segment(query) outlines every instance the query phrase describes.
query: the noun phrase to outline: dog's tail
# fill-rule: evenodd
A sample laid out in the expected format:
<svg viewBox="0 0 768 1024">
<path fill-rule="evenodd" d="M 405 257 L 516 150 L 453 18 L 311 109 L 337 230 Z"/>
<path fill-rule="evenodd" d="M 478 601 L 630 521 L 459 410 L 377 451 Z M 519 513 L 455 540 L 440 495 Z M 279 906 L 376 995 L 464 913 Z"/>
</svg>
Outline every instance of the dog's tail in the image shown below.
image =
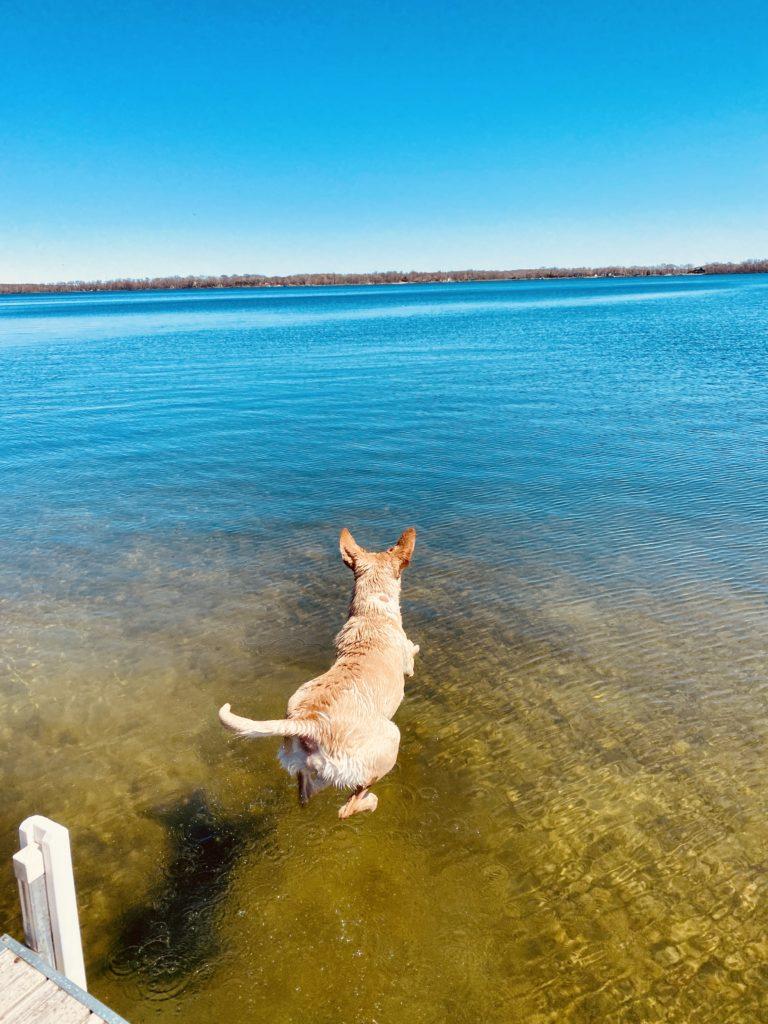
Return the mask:
<svg viewBox="0 0 768 1024">
<path fill-rule="evenodd" d="M 220 708 L 218 714 L 221 723 L 227 728 L 245 738 L 250 738 L 270 736 L 301 736 L 314 739 L 319 733 L 319 723 L 313 718 L 302 718 L 262 721 L 258 721 L 236 715 L 231 710 L 231 705 L 227 703 Z"/>
</svg>

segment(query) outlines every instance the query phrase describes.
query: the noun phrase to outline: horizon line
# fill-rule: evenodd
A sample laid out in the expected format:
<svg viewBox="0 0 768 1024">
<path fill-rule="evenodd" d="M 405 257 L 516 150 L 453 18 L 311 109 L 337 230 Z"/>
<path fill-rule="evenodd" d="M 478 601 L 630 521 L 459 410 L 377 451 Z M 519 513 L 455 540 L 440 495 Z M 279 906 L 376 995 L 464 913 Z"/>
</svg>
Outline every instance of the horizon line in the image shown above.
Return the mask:
<svg viewBox="0 0 768 1024">
<path fill-rule="evenodd" d="M 0 294 L 18 294 L 148 290 L 183 290 L 229 288 L 287 287 L 446 283 L 461 283 L 488 281 L 703 275 L 768 273 L 768 258 L 748 258 L 738 262 L 729 261 L 694 264 L 659 263 L 652 265 L 607 265 L 595 267 L 570 267 L 544 266 L 506 270 L 397 271 L 351 272 L 347 273 L 325 272 L 298 273 L 286 275 L 243 274 L 201 275 L 194 274 L 85 280 L 77 279 L 54 282 L 0 282 Z"/>
</svg>

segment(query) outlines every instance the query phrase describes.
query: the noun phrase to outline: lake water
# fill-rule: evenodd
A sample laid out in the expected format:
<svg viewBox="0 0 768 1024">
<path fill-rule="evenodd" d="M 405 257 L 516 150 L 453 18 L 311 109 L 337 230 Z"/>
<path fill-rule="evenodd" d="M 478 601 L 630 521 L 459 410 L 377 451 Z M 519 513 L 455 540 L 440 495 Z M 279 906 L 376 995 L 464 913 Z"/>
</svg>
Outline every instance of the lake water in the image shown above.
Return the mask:
<svg viewBox="0 0 768 1024">
<path fill-rule="evenodd" d="M 219 1020 L 353 1024 L 634 1022 L 754 1023 L 768 1016 L 768 724 L 765 647 L 768 630 L 768 277 L 736 276 L 355 288 L 7 297 L 0 299 L 0 536 L 0 769 L 1 925 L 21 933 L 9 861 L 22 817 L 43 812 L 71 828 L 90 988 L 134 1023 Z M 403 580 L 404 624 L 422 651 L 397 719 L 403 736 L 398 767 L 378 785 L 379 811 L 339 823 L 340 794 L 325 792 L 303 811 L 276 760 L 277 741 L 239 742 L 217 725 L 216 708 L 226 700 L 251 717 L 276 717 L 296 685 L 327 668 L 352 581 L 337 552 L 338 528 L 347 524 L 365 547 L 384 548 L 412 523 L 419 531 L 415 557 Z"/>
</svg>

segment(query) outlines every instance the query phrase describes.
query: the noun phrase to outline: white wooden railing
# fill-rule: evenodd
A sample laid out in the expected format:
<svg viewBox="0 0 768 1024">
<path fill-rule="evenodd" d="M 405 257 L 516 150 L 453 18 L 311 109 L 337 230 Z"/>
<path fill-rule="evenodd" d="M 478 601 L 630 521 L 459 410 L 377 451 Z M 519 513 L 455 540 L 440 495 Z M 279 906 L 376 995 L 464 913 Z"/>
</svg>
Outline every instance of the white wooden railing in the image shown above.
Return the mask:
<svg viewBox="0 0 768 1024">
<path fill-rule="evenodd" d="M 33 815 L 24 820 L 19 828 L 20 850 L 13 856 L 14 872 L 18 881 L 26 945 L 37 953 L 48 963 L 80 987 L 86 990 L 86 981 L 68 830 L 63 826 L 40 815 Z"/>
</svg>

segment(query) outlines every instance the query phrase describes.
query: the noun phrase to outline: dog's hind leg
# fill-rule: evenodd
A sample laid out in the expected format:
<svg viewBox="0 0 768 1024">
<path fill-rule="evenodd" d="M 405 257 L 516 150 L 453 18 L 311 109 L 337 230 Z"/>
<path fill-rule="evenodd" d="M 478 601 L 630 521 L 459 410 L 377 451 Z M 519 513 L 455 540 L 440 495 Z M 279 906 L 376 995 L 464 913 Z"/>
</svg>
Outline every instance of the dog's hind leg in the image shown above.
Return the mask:
<svg viewBox="0 0 768 1024">
<path fill-rule="evenodd" d="M 367 766 L 366 774 L 362 776 L 368 780 L 362 785 L 358 786 L 339 811 L 339 817 L 344 820 L 354 814 L 365 811 L 375 811 L 378 804 L 378 797 L 369 791 L 369 787 L 377 782 L 390 771 L 396 762 L 400 738 L 400 733 L 396 725 L 391 720 L 381 717 L 375 723 L 370 737 L 361 753 Z"/>
<path fill-rule="evenodd" d="M 354 814 L 366 811 L 374 812 L 378 804 L 378 799 L 376 795 L 368 791 L 367 786 L 361 786 L 352 794 L 344 805 L 339 810 L 338 815 L 340 819 L 346 819 Z"/>
<path fill-rule="evenodd" d="M 310 773 L 304 770 L 300 770 L 297 774 L 298 786 L 298 793 L 300 805 L 306 807 L 313 792 L 313 788 Z"/>
</svg>

